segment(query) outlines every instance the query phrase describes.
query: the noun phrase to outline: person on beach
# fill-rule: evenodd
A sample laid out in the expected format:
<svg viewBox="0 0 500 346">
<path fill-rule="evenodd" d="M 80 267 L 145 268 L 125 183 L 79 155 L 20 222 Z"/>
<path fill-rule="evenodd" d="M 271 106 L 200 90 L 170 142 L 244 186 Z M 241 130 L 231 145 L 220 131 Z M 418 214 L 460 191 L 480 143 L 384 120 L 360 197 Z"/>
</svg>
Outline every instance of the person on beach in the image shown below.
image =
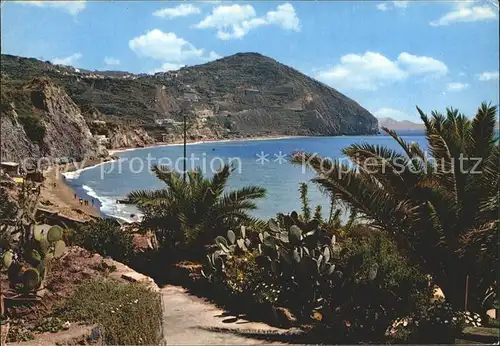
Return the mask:
<svg viewBox="0 0 500 346">
<path fill-rule="evenodd" d="M 93 208 L 94 206 L 94 200 L 92 197 L 91 202 Z"/>
<path fill-rule="evenodd" d="M 80 197 L 79 201 L 81 206 L 83 206 L 83 201 Z"/>
<path fill-rule="evenodd" d="M 74 198 L 77 199 L 77 195 L 78 194 L 74 193 Z"/>
</svg>

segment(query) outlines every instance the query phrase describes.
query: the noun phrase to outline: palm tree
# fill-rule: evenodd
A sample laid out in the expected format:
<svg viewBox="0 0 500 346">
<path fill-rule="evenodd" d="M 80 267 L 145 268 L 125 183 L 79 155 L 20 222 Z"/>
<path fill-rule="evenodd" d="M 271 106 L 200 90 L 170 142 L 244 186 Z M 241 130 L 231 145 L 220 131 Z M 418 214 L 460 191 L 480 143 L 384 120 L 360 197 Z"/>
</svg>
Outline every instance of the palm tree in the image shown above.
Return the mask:
<svg viewBox="0 0 500 346">
<path fill-rule="evenodd" d="M 130 193 L 127 198 L 127 203 L 135 204 L 145 216 L 143 223 L 145 227 L 155 230 L 160 242 L 164 247 L 186 245 L 197 250 L 204 245 L 212 243 L 215 237 L 226 233 L 228 229 L 235 227 L 241 223 L 255 221 L 249 216 L 248 211 L 257 209 L 254 199 L 264 198 L 266 193 L 264 187 L 250 186 L 228 192 L 224 191 L 233 168 L 226 164 L 214 174 L 212 178 L 208 179 L 204 177 L 200 169 L 195 169 L 187 173 L 187 180 L 181 174 L 165 166 L 155 166 L 151 169 L 156 176 L 166 184 L 166 188 L 153 191 L 141 190 Z"/>
<path fill-rule="evenodd" d="M 318 156 L 306 153 L 294 153 L 292 161 L 297 164 L 306 164 L 318 174 L 313 181 L 334 197 L 343 201 L 371 226 L 384 231 L 391 235 L 400 248 L 413 262 L 432 275 L 436 284 L 442 288 L 448 300 L 458 308 L 464 308 L 465 282 L 469 276 L 469 302 L 477 307 L 483 293 L 495 281 L 497 266 L 499 192 L 499 152 L 498 139 L 495 135 L 496 108 L 483 103 L 472 121 L 456 110 L 447 108 L 446 116 L 433 111 L 430 118 L 416 107 L 424 123 L 431 158 L 416 143 L 408 143 L 391 130 L 383 128 L 400 146 L 400 150 L 393 150 L 383 146 L 364 143 L 351 145 L 342 151 L 354 163 L 353 167 L 338 161 L 325 160 Z"/>
</svg>

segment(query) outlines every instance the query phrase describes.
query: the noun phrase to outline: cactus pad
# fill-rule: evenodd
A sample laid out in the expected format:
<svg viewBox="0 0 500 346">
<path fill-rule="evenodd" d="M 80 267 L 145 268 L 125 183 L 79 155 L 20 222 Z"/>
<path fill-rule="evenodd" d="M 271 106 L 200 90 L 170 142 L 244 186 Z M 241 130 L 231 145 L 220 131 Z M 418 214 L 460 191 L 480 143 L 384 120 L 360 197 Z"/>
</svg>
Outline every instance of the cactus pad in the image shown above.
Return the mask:
<svg viewBox="0 0 500 346">
<path fill-rule="evenodd" d="M 54 226 L 50 228 L 47 235 L 47 240 L 50 242 L 56 242 L 62 239 L 63 237 L 63 230 L 61 227 L 57 226 Z"/>
<path fill-rule="evenodd" d="M 34 238 L 35 240 L 39 241 L 43 239 L 45 239 L 45 235 L 43 229 L 41 228 L 37 228 L 35 225 L 35 228 L 33 232 Z"/>
<path fill-rule="evenodd" d="M 66 249 L 66 245 L 64 241 L 63 240 L 59 240 L 55 243 L 54 252 L 54 258 L 58 258 L 62 256 L 64 253 Z"/>
<path fill-rule="evenodd" d="M 29 268 L 24 272 L 22 276 L 21 281 L 23 285 L 23 289 L 27 292 L 33 291 L 37 289 L 39 287 L 40 283 L 40 276 L 39 271 L 33 268 Z"/>
<path fill-rule="evenodd" d="M 235 244 L 236 239 L 236 235 L 235 234 L 232 230 L 229 230 L 227 233 L 228 240 L 229 240 L 231 244 Z"/>
<path fill-rule="evenodd" d="M 40 254 L 37 250 L 32 250 L 30 254 L 30 256 L 33 261 L 37 263 L 41 261 L 42 259 L 41 255 Z"/>
<path fill-rule="evenodd" d="M 6 252 L 5 253 L 3 256 L 3 265 L 5 268 L 9 268 L 13 261 L 13 252 L 10 250 Z"/>
</svg>

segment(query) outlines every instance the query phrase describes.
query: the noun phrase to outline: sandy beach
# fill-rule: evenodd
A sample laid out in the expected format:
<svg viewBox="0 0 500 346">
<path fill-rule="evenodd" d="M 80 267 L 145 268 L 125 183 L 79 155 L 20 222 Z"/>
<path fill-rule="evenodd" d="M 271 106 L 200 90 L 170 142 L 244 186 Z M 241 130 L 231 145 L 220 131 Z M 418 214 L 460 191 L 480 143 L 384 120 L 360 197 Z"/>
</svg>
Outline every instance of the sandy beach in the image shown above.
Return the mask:
<svg viewBox="0 0 500 346">
<path fill-rule="evenodd" d="M 92 206 L 91 198 L 87 197 L 89 204 L 87 205 L 80 203 L 80 197 L 75 195 L 75 191 L 66 183 L 63 173 L 71 172 L 98 165 L 111 160 L 111 158 L 107 160 L 90 160 L 86 162 L 74 163 L 53 166 L 44 172 L 45 181 L 42 186 L 41 193 L 41 203 L 45 209 L 60 213 L 65 216 L 83 221 L 89 221 L 96 217 L 101 217 L 102 215 L 97 207 Z M 275 140 L 295 138 L 301 138 L 304 136 L 267 136 L 263 137 L 242 138 L 234 139 L 215 140 L 195 141 L 188 141 L 187 144 L 192 145 L 208 143 L 217 143 L 247 141 L 268 140 Z M 182 140 L 181 142 L 163 143 L 157 143 L 144 147 L 122 148 L 118 149 L 108 150 L 110 157 L 121 152 L 152 148 L 152 147 L 173 146 L 183 145 Z"/>
<path fill-rule="evenodd" d="M 41 203 L 44 209 L 50 210 L 71 218 L 83 221 L 88 221 L 96 217 L 102 216 L 98 209 L 92 205 L 92 201 L 88 197 L 88 205 L 81 204 L 78 195 L 75 199 L 75 193 L 71 187 L 65 183 L 63 173 L 72 171 L 97 164 L 102 160 L 87 161 L 84 165 L 76 164 L 69 164 L 53 166 L 44 172 L 44 181 L 41 190 Z"/>
<path fill-rule="evenodd" d="M 234 139 L 212 140 L 211 139 L 200 141 L 193 141 L 188 140 L 186 145 L 193 145 L 211 143 L 220 143 L 233 142 L 252 141 L 275 140 L 289 139 L 298 138 L 303 138 L 307 136 L 264 136 L 262 137 L 236 138 Z M 112 149 L 108 151 L 111 156 L 117 153 L 136 150 L 157 147 L 178 146 L 183 145 L 183 141 L 178 141 L 169 143 L 159 142 L 149 145 L 141 147 L 125 148 Z"/>
</svg>

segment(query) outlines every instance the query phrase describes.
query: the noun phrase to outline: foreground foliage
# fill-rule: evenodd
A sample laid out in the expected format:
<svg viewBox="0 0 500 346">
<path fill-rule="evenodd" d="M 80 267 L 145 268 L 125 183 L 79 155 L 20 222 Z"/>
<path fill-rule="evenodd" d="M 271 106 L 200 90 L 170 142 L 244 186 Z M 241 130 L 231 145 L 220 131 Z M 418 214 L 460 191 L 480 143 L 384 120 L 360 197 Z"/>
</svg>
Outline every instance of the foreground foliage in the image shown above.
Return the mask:
<svg viewBox="0 0 500 346">
<path fill-rule="evenodd" d="M 355 163 L 354 167 L 307 153 L 295 153 L 292 161 L 297 164 L 306 164 L 318 173 L 314 180 L 322 189 L 345 203 L 370 225 L 389 234 L 399 248 L 410 260 L 431 275 L 444 292 L 447 300 L 456 308 L 463 308 L 467 277 L 469 284 L 469 307 L 479 308 L 488 288 L 495 285 L 498 267 L 497 252 L 498 247 L 499 169 L 500 151 L 494 129 L 496 118 L 496 108 L 482 103 L 474 119 L 470 120 L 456 110 L 448 109 L 446 115 L 435 112 L 429 117 L 418 109 L 424 123 L 431 159 L 414 143 L 408 143 L 391 130 L 384 129 L 400 146 L 399 152 L 382 146 L 364 143 L 351 145 L 342 151 Z"/>
<path fill-rule="evenodd" d="M 147 345 L 158 344 L 162 338 L 162 308 L 159 294 L 138 283 L 126 284 L 111 280 L 95 280 L 83 283 L 77 290 L 58 315 L 62 318 L 72 321 L 82 321 L 98 325 L 106 343 L 110 345 L 130 345 L 143 344 Z"/>
<path fill-rule="evenodd" d="M 2 226 L 2 249 L 0 255 L 0 268 L 6 271 L 10 288 L 14 290 L 14 295 L 22 295 L 37 299 L 37 292 L 43 288 L 43 283 L 48 275 L 51 263 L 63 255 L 66 247 L 63 237 L 63 229 L 55 225 L 46 231 L 36 227 L 35 216 L 40 191 L 31 184 L 25 183 L 18 192 L 17 204 L 13 202 L 6 202 L 2 207 L 2 216 L 6 224 Z M 12 217 L 15 210 L 15 218 L 8 218 L 9 214 Z"/>
<path fill-rule="evenodd" d="M 223 234 L 229 229 L 243 222 L 252 221 L 247 212 L 256 209 L 254 200 L 265 197 L 265 189 L 257 186 L 250 186 L 228 192 L 224 192 L 232 170 L 227 164 L 214 174 L 212 178 L 205 178 L 199 168 L 188 172 L 185 181 L 180 173 L 163 166 L 153 166 L 152 170 L 156 176 L 166 184 L 166 188 L 154 191 L 134 191 L 128 195 L 127 202 L 137 205 L 144 215 L 143 226 L 154 230 L 161 245 L 165 248 L 174 248 L 180 246 L 197 251 L 204 251 L 203 246 L 211 243 L 215 236 Z"/>
<path fill-rule="evenodd" d="M 112 219 L 102 218 L 78 227 L 72 232 L 71 237 L 72 242 L 92 252 L 96 252 L 105 257 L 110 257 L 117 261 L 127 263 L 130 259 L 134 252 L 133 235 L 129 232 L 121 228 L 119 223 Z"/>
<path fill-rule="evenodd" d="M 306 223 L 299 220 L 296 212 L 284 217 L 286 224 L 278 224 L 273 221 L 264 229 L 253 231 L 244 227 L 238 232 L 229 231 L 226 237 L 216 237 L 217 250 L 208 255 L 208 261 L 203 273 L 211 282 L 223 284 L 227 293 L 261 306 L 267 311 L 265 307 L 285 307 L 298 319 L 299 323 L 319 324 L 333 328 L 341 335 L 351 334 L 357 340 L 384 340 L 385 331 L 392 321 L 400 316 L 406 316 L 419 307 L 429 302 L 430 292 L 426 278 L 417 268 L 412 268 L 390 240 L 381 233 L 365 228 L 353 228 L 346 237 L 339 240 L 320 227 L 317 219 Z"/>
</svg>

